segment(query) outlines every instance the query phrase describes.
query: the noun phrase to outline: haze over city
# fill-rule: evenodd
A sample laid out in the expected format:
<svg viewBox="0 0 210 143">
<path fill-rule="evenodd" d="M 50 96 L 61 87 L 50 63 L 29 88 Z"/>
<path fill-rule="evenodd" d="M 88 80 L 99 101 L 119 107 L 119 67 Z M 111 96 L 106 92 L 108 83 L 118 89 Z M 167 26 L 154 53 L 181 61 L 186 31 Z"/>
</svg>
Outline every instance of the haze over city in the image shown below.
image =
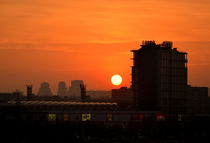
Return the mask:
<svg viewBox="0 0 210 143">
<path fill-rule="evenodd" d="M 210 38 L 210 0 L 84 0 L 0 0 L 0 114 L 1 140 L 14 143 L 38 143 L 42 142 L 59 143 L 99 143 L 180 143 L 209 143 L 210 129 Z"/>
<path fill-rule="evenodd" d="M 0 17 L 0 80 L 0 92 L 8 92 L 18 89 L 25 91 L 25 84 L 32 84 L 36 93 L 42 81 L 50 82 L 50 86 L 54 94 L 57 90 L 58 81 L 66 81 L 68 87 L 71 80 L 78 79 L 82 79 L 87 85 L 87 90 L 108 90 L 119 87 L 111 84 L 110 80 L 112 75 L 117 74 L 121 75 L 123 80 L 121 86 L 125 86 L 129 87 L 131 83 L 131 69 L 127 67 L 133 66 L 132 57 L 131 49 L 139 49 L 142 40 L 155 40 L 157 41 L 170 40 L 174 43 L 173 47 L 178 47 L 180 51 L 184 51 L 188 53 L 188 78 L 189 84 L 197 86 L 206 86 L 210 87 L 210 80 L 209 76 L 210 66 L 209 51 L 210 43 L 209 39 L 210 35 L 210 9 L 209 11 L 210 3 L 208 0 L 202 0 L 198 3 L 194 0 L 163 0 L 159 1 L 151 0 L 135 1 L 137 0 L 120 0 L 115 1 L 107 0 L 98 1 L 94 0 L 85 1 L 79 0 L 75 1 L 57 0 L 44 1 L 40 0 L 0 0 L 0 6 L 1 10 Z"/>
</svg>

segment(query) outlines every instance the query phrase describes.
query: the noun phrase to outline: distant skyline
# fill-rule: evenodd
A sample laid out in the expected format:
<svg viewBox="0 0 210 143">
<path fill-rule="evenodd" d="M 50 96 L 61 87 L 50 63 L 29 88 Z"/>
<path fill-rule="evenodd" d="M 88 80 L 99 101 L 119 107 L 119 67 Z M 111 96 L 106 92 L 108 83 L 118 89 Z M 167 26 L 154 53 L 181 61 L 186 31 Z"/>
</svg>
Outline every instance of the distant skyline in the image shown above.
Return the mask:
<svg viewBox="0 0 210 143">
<path fill-rule="evenodd" d="M 0 84 L 0 92 L 10 92 L 16 89 L 25 90 L 25 84 L 32 84 L 36 93 L 39 89 L 40 83 L 45 81 L 49 83 L 53 93 L 57 93 L 57 86 L 59 81 L 65 81 L 68 88 L 71 80 L 83 80 L 87 86 L 87 90 L 109 90 L 112 88 L 119 88 L 112 85 L 110 81 L 112 75 L 117 74 L 121 75 L 123 79 L 121 86 L 130 86 L 132 59 L 132 54 L 130 50 L 140 48 L 141 40 L 156 40 L 157 42 L 166 40 L 173 41 L 174 47 L 178 47 L 178 50 L 188 52 L 188 72 L 189 84 L 196 86 L 206 86 L 210 87 L 210 38 L 210 18 L 210 0 L 200 0 L 199 2 L 195 0 L 162 0 L 158 1 L 152 0 L 118 0 L 114 1 L 110 0 L 100 0 L 102 1 L 90 0 L 86 1 L 80 0 L 48 0 L 44 1 L 40 0 L 0 0 L 0 6 L 1 10 L 0 17 Z"/>
</svg>

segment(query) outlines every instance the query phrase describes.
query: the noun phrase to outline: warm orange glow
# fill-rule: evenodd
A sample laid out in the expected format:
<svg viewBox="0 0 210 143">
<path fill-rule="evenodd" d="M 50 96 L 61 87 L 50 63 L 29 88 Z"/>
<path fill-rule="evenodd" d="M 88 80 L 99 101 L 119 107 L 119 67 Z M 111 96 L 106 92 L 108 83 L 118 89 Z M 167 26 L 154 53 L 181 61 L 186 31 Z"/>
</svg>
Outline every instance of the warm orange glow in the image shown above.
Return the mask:
<svg viewBox="0 0 210 143">
<path fill-rule="evenodd" d="M 25 90 L 25 84 L 29 83 L 33 84 L 33 92 L 36 94 L 41 82 L 46 81 L 50 83 L 53 93 L 57 93 L 57 86 L 59 81 L 66 81 L 68 87 L 72 79 L 82 79 L 87 85 L 88 90 L 110 90 L 116 86 L 109 82 L 114 70 L 119 72 L 123 78 L 123 82 L 122 86 L 130 87 L 131 81 L 131 67 L 134 61 L 130 60 L 133 56 L 130 50 L 139 48 L 139 45 L 142 40 L 156 40 L 157 43 L 166 40 L 173 41 L 175 47 L 184 52 L 188 52 L 188 69 L 189 85 L 210 86 L 210 80 L 209 76 L 210 68 L 210 44 L 209 40 L 210 34 L 210 0 L 184 0 L 163 0 L 159 1 L 155 0 L 91 0 L 27 0 L 4 0 L 0 2 L 0 32 L 0 92 L 10 92 L 16 89 Z"/>
<path fill-rule="evenodd" d="M 112 84 L 115 85 L 120 85 L 122 82 L 122 77 L 119 75 L 113 75 L 111 79 Z"/>
</svg>

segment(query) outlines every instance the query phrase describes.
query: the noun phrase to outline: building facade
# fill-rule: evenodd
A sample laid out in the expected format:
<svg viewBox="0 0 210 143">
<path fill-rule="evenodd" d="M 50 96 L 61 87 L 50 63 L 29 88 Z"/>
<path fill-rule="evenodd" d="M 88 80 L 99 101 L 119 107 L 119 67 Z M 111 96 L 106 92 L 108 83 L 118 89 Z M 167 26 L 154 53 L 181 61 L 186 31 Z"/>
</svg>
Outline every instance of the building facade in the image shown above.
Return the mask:
<svg viewBox="0 0 210 143">
<path fill-rule="evenodd" d="M 193 87 L 189 85 L 187 89 L 186 104 L 185 103 L 186 107 L 186 113 L 191 115 L 206 114 L 208 113 L 208 87 Z"/>
<path fill-rule="evenodd" d="M 187 84 L 187 53 L 179 52 L 176 48 L 172 48 L 172 42 L 165 41 L 161 44 L 157 44 L 153 41 L 143 41 L 140 49 L 136 50 L 132 50 L 133 54 L 134 54 L 132 72 L 132 87 L 134 94 L 134 98 L 135 104 L 138 109 L 145 110 L 160 110 L 164 112 L 173 114 L 174 113 L 182 113 L 186 110 L 184 108 L 186 92 Z"/>
<path fill-rule="evenodd" d="M 133 97 L 132 90 L 131 88 L 123 87 L 119 88 L 121 89 L 112 89 L 112 101 L 118 103 L 118 104 L 120 108 L 122 107 L 124 109 L 128 109 L 130 105 L 131 108 L 133 101 Z"/>
</svg>

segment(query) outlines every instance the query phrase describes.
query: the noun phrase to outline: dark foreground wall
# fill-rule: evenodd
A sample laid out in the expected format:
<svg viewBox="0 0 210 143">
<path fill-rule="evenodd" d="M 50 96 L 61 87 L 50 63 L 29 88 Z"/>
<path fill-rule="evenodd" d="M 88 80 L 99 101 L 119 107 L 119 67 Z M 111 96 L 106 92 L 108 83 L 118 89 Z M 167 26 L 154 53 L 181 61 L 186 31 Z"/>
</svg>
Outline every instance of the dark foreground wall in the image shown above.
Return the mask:
<svg viewBox="0 0 210 143">
<path fill-rule="evenodd" d="M 119 124 L 115 124 L 111 125 L 100 123 L 93 123 L 88 121 L 84 122 L 71 122 L 59 124 L 50 123 L 40 124 L 38 121 L 34 122 L 29 121 L 27 122 L 10 120 L 6 121 L 1 121 L 1 139 L 8 142 L 27 142 L 32 143 L 45 142 L 54 142 L 58 143 L 67 142 L 105 142 L 109 143 L 116 142 L 124 142 L 128 143 L 137 142 L 182 142 L 209 142 L 210 128 L 208 124 L 205 125 L 197 122 L 189 123 L 168 123 L 170 122 L 162 123 L 139 124 L 134 123 L 125 128 Z"/>
<path fill-rule="evenodd" d="M 128 143 L 137 142 L 154 142 L 152 143 L 161 142 L 209 142 L 210 130 L 209 118 L 199 117 L 195 117 L 190 121 L 186 122 L 180 121 L 157 121 L 153 120 L 137 121 L 130 121 L 126 122 L 116 121 L 102 121 L 98 122 L 89 120 L 85 121 L 80 120 L 76 121 L 67 121 L 61 122 L 58 120 L 45 120 L 49 118 L 39 118 L 39 120 L 35 120 L 29 115 L 34 115 L 27 113 L 29 118 L 22 119 L 22 114 L 26 114 L 21 109 L 15 108 L 7 108 L 7 110 L 1 110 L 1 114 L 0 125 L 2 133 L 1 134 L 1 140 L 5 142 L 14 142 L 12 143 L 21 142 L 36 143 L 43 142 L 48 143 L 54 142 L 58 143 L 67 142 L 105 142 L 110 143 L 115 142 L 124 142 Z"/>
</svg>

